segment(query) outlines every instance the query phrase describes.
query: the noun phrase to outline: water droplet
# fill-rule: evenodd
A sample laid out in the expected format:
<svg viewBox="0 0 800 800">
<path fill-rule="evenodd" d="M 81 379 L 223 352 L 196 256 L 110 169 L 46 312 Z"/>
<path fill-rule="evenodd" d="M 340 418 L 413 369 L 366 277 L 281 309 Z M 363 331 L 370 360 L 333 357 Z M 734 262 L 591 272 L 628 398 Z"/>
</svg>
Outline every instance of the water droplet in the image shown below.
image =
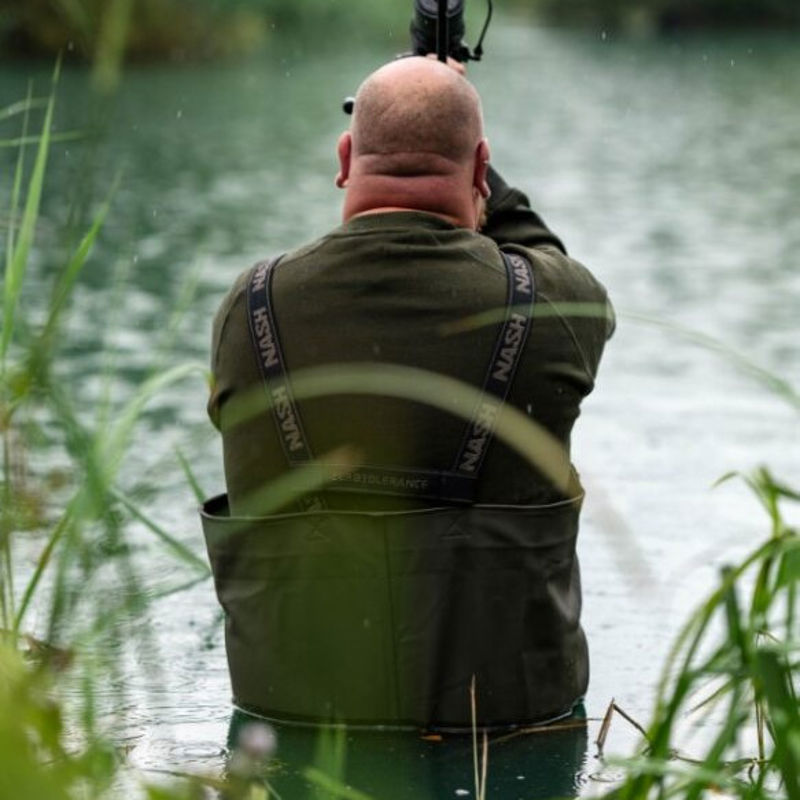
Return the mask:
<svg viewBox="0 0 800 800">
<path fill-rule="evenodd" d="M 176 113 L 176 118 L 181 120 L 183 113 L 182 109 L 179 109 Z"/>
<path fill-rule="evenodd" d="M 271 727 L 263 723 L 247 723 L 241 730 L 238 737 L 238 746 L 249 758 L 262 758 L 270 756 L 275 750 L 277 742 L 275 734 Z"/>
<path fill-rule="evenodd" d="M 455 791 L 455 795 L 458 796 L 469 796 L 470 793 L 469 790 L 463 789 L 456 789 Z"/>
<path fill-rule="evenodd" d="M 70 52 L 74 51 L 74 43 L 71 39 L 67 44 L 67 50 Z"/>
<path fill-rule="evenodd" d="M 158 213 L 157 209 L 154 208 L 152 211 L 152 215 L 154 218 L 157 217 L 157 213 Z"/>
<path fill-rule="evenodd" d="M 602 31 L 601 33 L 601 37 L 602 41 L 606 41 L 607 39 L 607 33 L 606 31 Z"/>
<path fill-rule="evenodd" d="M 730 61 L 730 66 L 733 67 L 734 67 L 736 62 L 734 61 L 736 60 L 732 59 Z"/>
</svg>

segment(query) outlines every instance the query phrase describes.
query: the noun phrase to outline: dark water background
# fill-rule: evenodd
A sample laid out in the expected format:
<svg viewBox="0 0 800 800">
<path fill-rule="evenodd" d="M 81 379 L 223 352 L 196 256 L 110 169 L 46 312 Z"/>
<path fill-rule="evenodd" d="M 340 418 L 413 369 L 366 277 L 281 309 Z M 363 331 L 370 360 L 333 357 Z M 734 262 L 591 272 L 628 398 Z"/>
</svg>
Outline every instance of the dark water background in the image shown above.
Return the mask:
<svg viewBox="0 0 800 800">
<path fill-rule="evenodd" d="M 800 429 L 797 412 L 725 357 L 689 341 L 675 326 L 704 332 L 800 388 L 800 50 L 794 37 L 759 33 L 637 41 L 496 25 L 487 61 L 470 71 L 482 95 L 495 164 L 509 181 L 529 191 L 536 209 L 607 286 L 621 317 L 597 386 L 576 428 L 573 455 L 589 491 L 579 544 L 584 576 L 584 618 L 592 653 L 592 681 L 585 707 L 590 718 L 599 717 L 612 697 L 631 714 L 646 722 L 663 658 L 680 622 L 711 587 L 720 567 L 753 547 L 768 531 L 767 520 L 743 485 L 711 486 L 723 473 L 767 464 L 784 482 L 800 486 Z M 295 246 L 338 225 L 341 197 L 333 186 L 335 137 L 346 124 L 339 102 L 388 54 L 362 49 L 355 51 L 271 51 L 260 59 L 228 65 L 128 69 L 102 139 L 55 144 L 24 313 L 36 318 L 39 290 L 57 268 L 60 248 L 76 230 L 70 214 L 94 208 L 121 167 L 123 177 L 107 224 L 79 288 L 65 333 L 59 369 L 78 381 L 87 420 L 104 391 L 121 403 L 153 368 L 190 359 L 206 362 L 213 311 L 235 276 L 257 259 Z M 140 654 L 140 670 L 128 682 L 128 707 L 108 711 L 108 721 L 138 767 L 219 770 L 230 712 L 221 622 L 209 580 L 150 607 L 158 651 Z M 222 489 L 220 446 L 204 415 L 205 385 L 197 379 L 163 393 L 151 404 L 126 463 L 122 485 L 152 490 L 147 504 L 160 523 L 201 554 L 203 547 L 193 499 L 173 455 L 180 445 L 209 494 Z M 587 794 L 603 787 L 588 777 L 600 769 L 591 745 L 573 739 L 556 754 L 531 741 L 490 755 L 490 797 L 535 797 L 554 790 L 533 787 L 543 774 L 565 774 Z M 85 129 L 91 120 L 84 72 L 67 67 L 58 90 L 58 130 Z M 138 556 L 151 593 L 178 585 L 188 577 L 143 530 Z M 49 66 L 3 64 L 0 70 L 0 105 L 23 98 L 29 76 L 46 92 Z M 472 796 L 469 750 L 435 771 L 432 796 Z M 393 786 L 426 781 L 407 765 L 440 758 L 395 742 L 384 772 L 397 764 Z M 196 292 L 176 330 L 174 348 L 159 349 L 174 309 L 192 286 Z M 32 469 L 57 468 L 62 457 L 45 445 L 31 455 Z M 352 761 L 383 764 L 374 744 L 352 743 Z M 636 737 L 615 726 L 611 749 L 625 750 Z M 6 150 L 0 182 L 8 197 L 11 157 Z M 307 738 L 295 747 L 312 757 Z M 505 789 L 491 791 L 502 776 Z"/>
</svg>

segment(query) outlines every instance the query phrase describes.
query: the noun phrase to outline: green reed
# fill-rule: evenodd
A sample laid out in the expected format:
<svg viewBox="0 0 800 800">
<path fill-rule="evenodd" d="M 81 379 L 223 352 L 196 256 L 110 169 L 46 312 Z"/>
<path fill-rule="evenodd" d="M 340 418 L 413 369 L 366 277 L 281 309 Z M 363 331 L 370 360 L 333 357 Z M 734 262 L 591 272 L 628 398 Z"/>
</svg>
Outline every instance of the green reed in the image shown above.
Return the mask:
<svg viewBox="0 0 800 800">
<path fill-rule="evenodd" d="M 623 762 L 628 777 L 606 797 L 630 800 L 676 797 L 694 800 L 720 789 L 728 796 L 757 800 L 768 798 L 800 799 L 800 708 L 797 683 L 800 666 L 800 633 L 797 622 L 797 588 L 800 581 L 800 535 L 785 522 L 781 509 L 782 502 L 800 502 L 800 493 L 777 482 L 767 469 L 762 468 L 744 478 L 768 514 L 770 530 L 767 539 L 737 565 L 723 569 L 718 587 L 701 603 L 680 632 L 665 665 L 652 721 L 646 733 L 647 745 L 637 757 Z M 713 713 L 713 732 L 703 744 L 703 752 L 691 760 L 680 755 L 677 749 L 685 737 L 684 725 L 701 714 Z M 753 733 L 756 745 L 749 750 L 742 744 L 743 733 Z"/>
<path fill-rule="evenodd" d="M 79 408 L 77 381 L 60 369 L 58 353 L 72 294 L 112 205 L 114 189 L 96 213 L 85 234 L 52 279 L 47 303 L 30 314 L 25 290 L 45 186 L 59 68 L 55 66 L 51 91 L 44 103 L 29 91 L 26 100 L 0 110 L 0 121 L 21 120 L 20 144 L 13 174 L 2 278 L 2 326 L 0 330 L 0 438 L 2 446 L 0 541 L 0 797 L 100 797 L 113 784 L 119 762 L 98 724 L 96 686 L 124 686 L 121 657 L 132 645 L 146 651 L 155 648 L 148 630 L 137 623 L 151 598 L 139 576 L 128 540 L 128 522 L 133 519 L 155 534 L 186 579 L 208 578 L 208 565 L 156 523 L 118 486 L 120 469 L 148 400 L 174 383 L 206 370 L 195 364 L 183 364 L 152 374 L 121 408 L 100 414 L 97 421 L 87 423 Z M 59 432 L 57 446 L 66 465 L 57 487 L 44 475 L 28 475 L 23 466 L 27 451 L 34 447 L 42 422 Z M 32 115 L 44 109 L 37 132 L 31 135 Z M 35 607 L 36 625 L 30 621 Z M 63 700 L 65 689 L 72 699 Z"/>
</svg>

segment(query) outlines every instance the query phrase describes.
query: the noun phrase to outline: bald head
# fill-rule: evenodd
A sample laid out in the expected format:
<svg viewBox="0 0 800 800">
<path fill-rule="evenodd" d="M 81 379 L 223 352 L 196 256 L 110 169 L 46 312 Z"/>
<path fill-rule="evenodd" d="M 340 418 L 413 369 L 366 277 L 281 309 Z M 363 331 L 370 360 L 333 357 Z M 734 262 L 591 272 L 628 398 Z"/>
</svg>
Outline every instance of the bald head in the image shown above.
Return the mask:
<svg viewBox="0 0 800 800">
<path fill-rule="evenodd" d="M 474 156 L 475 150 L 483 135 L 482 113 L 478 93 L 470 83 L 453 69 L 435 60 L 419 57 L 411 57 L 389 63 L 367 78 L 358 90 L 351 129 L 354 156 L 368 155 L 398 157 L 400 161 L 413 161 L 418 154 L 424 162 L 429 155 L 460 163 L 468 162 Z"/>
<path fill-rule="evenodd" d="M 476 91 L 455 67 L 422 57 L 411 57 L 391 62 L 368 77 L 358 90 L 350 130 L 342 134 L 337 145 L 340 169 L 336 179 L 337 186 L 347 190 L 343 211 L 344 220 L 359 214 L 398 210 L 419 210 L 440 216 L 455 224 L 477 229 L 489 191 L 486 178 L 489 158 L 488 144 L 484 138 L 480 100 Z"/>
</svg>

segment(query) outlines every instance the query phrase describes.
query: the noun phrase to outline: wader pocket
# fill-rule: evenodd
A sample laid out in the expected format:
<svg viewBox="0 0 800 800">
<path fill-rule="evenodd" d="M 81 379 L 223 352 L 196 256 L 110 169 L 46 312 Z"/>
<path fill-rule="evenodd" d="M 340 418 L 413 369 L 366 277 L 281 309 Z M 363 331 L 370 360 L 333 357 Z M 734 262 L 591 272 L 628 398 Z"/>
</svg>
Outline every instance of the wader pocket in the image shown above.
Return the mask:
<svg viewBox="0 0 800 800">
<path fill-rule="evenodd" d="M 203 525 L 218 596 L 226 614 L 226 643 L 234 700 L 240 707 L 277 719 L 358 724 L 456 728 L 470 726 L 469 685 L 475 674 L 480 724 L 487 726 L 529 724 L 568 713 L 585 692 L 588 675 L 587 647 L 579 624 L 580 588 L 575 549 L 580 498 L 543 507 L 478 506 L 381 513 L 323 511 L 247 519 L 228 516 L 225 496 L 205 503 Z"/>
</svg>

